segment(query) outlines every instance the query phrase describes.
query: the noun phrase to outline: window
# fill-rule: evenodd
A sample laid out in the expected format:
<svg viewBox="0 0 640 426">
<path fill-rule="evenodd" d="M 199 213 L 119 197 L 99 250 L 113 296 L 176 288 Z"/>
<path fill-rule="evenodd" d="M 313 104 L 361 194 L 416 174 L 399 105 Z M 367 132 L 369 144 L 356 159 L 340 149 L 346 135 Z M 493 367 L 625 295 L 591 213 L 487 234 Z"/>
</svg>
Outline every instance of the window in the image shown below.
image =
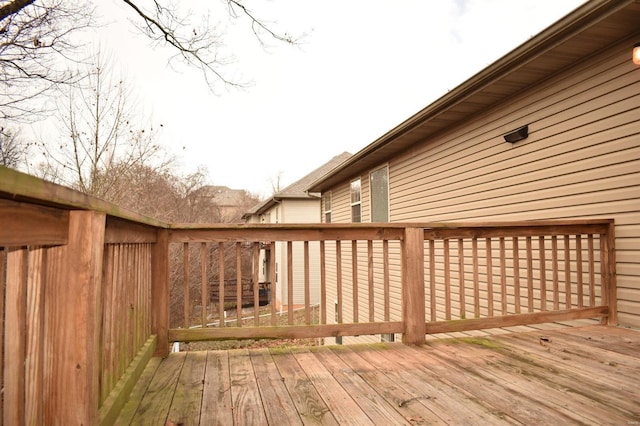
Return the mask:
<svg viewBox="0 0 640 426">
<path fill-rule="evenodd" d="M 362 221 L 361 210 L 361 181 L 359 178 L 351 182 L 350 193 L 351 191 L 351 222 L 358 223 Z"/>
<path fill-rule="evenodd" d="M 332 200 L 332 196 L 331 192 L 328 192 L 322 195 L 323 201 L 324 223 L 331 223 L 331 217 L 332 209 L 331 204 Z"/>
<path fill-rule="evenodd" d="M 385 166 L 370 173 L 371 210 L 371 222 L 389 222 L 389 206 L 388 173 L 388 167 Z"/>
</svg>

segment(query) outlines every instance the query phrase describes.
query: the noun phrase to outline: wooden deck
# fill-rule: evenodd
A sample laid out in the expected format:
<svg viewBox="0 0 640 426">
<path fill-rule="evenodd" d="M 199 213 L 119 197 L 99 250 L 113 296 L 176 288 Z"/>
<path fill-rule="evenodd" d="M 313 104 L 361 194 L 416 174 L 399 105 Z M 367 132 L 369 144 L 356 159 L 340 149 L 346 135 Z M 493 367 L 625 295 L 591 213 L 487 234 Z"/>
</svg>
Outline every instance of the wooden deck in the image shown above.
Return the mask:
<svg viewBox="0 0 640 426">
<path fill-rule="evenodd" d="M 584 327 L 556 328 L 524 332 L 431 340 L 423 347 L 410 347 L 398 343 L 304 348 L 281 350 L 266 349 L 175 353 L 161 361 L 155 357 L 150 363 L 118 419 L 118 424 L 186 425 L 339 424 L 527 424 L 597 424 L 640 425 L 640 331 L 595 325 Z"/>
</svg>

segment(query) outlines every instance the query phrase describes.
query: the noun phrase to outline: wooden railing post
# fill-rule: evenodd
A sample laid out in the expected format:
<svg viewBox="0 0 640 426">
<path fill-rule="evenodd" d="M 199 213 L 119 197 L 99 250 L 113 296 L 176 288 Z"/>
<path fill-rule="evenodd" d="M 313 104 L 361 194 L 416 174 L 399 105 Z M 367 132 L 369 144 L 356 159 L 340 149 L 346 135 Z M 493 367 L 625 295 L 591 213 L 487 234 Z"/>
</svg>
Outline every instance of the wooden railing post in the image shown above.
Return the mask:
<svg viewBox="0 0 640 426">
<path fill-rule="evenodd" d="M 617 292 L 616 269 L 615 242 L 615 225 L 613 221 L 609 225 L 606 235 L 604 238 L 604 255 L 605 263 L 602 267 L 603 269 L 605 288 L 608 310 L 608 312 L 606 320 L 608 325 L 618 325 L 617 304 Z"/>
<path fill-rule="evenodd" d="M 53 363 L 50 375 L 52 391 L 47 404 L 47 423 L 58 424 L 93 425 L 98 423 L 100 362 L 102 348 L 100 343 L 103 260 L 106 214 L 92 211 L 71 211 L 69 218 L 69 237 L 66 255 L 66 279 L 60 282 L 58 288 L 51 292 L 55 300 L 47 305 L 51 312 L 46 316 L 56 322 L 56 327 L 49 327 L 54 335 L 47 339 L 50 343 L 48 356 Z"/>
<path fill-rule="evenodd" d="M 158 229 L 155 247 L 153 252 L 152 281 L 152 333 L 157 335 L 158 341 L 155 356 L 164 357 L 168 355 L 169 351 L 168 331 L 169 327 L 169 250 L 168 229 Z"/>
<path fill-rule="evenodd" d="M 403 297 L 403 320 L 404 326 L 403 343 L 410 345 L 419 345 L 425 343 L 426 326 L 425 321 L 425 294 L 424 271 L 424 233 L 422 228 L 417 227 L 415 228 L 406 228 L 402 246 L 403 248 L 403 285 L 402 289 Z"/>
</svg>

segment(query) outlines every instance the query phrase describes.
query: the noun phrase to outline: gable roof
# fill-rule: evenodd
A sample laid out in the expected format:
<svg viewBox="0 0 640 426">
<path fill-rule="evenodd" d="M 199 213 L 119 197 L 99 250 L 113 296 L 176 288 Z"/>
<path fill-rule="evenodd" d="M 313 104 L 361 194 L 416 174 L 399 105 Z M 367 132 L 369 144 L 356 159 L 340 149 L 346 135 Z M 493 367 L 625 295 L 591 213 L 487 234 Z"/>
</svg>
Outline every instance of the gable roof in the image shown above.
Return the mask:
<svg viewBox="0 0 640 426">
<path fill-rule="evenodd" d="M 580 60 L 632 35 L 640 36 L 640 0 L 592 0 L 572 12 L 498 60 L 388 132 L 355 154 L 332 172 L 317 180 L 309 187 L 309 191 L 320 192 L 378 165 L 413 145 L 478 114 L 528 88 L 560 72 Z M 629 49 L 630 57 L 633 43 L 640 40 L 631 40 Z"/>
<path fill-rule="evenodd" d="M 343 152 L 302 178 L 279 191 L 266 200 L 256 205 L 243 215 L 242 218 L 245 219 L 252 215 L 261 214 L 263 213 L 279 202 L 284 199 L 307 199 L 318 198 L 319 194 L 315 194 L 308 191 L 308 189 L 311 184 L 329 173 L 353 155 L 347 152 Z"/>
</svg>

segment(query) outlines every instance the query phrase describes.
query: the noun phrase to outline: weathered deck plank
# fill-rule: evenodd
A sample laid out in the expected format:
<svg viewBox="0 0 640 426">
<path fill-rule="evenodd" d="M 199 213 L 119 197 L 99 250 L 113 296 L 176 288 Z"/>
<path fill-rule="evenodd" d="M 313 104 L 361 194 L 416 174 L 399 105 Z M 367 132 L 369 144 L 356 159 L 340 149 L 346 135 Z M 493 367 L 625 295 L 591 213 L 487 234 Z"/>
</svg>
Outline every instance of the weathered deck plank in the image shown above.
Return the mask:
<svg viewBox="0 0 640 426">
<path fill-rule="evenodd" d="M 511 424 L 502 416 L 496 415 L 493 410 L 488 410 L 481 404 L 479 399 L 464 392 L 461 388 L 448 386 L 440 386 L 437 376 L 430 371 L 422 368 L 422 360 L 409 356 L 397 349 L 385 351 L 383 357 L 379 356 L 379 351 L 374 351 L 370 349 L 357 352 L 364 358 L 377 368 L 381 370 L 386 369 L 388 374 L 394 376 L 413 397 L 408 400 L 400 402 L 401 404 L 418 403 L 423 404 L 436 414 L 447 424 Z"/>
<path fill-rule="evenodd" d="M 375 425 L 360 407 L 349 394 L 339 383 L 316 356 L 308 351 L 295 351 L 294 356 L 326 403 L 329 409 L 336 419 L 339 424 L 368 425 Z"/>
<path fill-rule="evenodd" d="M 332 355 L 331 350 L 326 347 L 320 347 L 315 350 L 316 357 L 329 371 L 332 375 L 369 417 L 375 424 L 380 425 L 384 424 L 405 425 L 411 424 L 398 411 L 379 395 L 377 391 L 351 368 L 340 359 Z"/>
<path fill-rule="evenodd" d="M 447 424 L 427 407 L 421 404 L 415 404 L 415 395 L 404 389 L 404 384 L 390 375 L 386 374 L 386 370 L 380 370 L 376 367 L 368 362 L 354 351 L 354 347 L 344 346 L 346 347 L 337 346 L 330 348 L 338 357 L 364 380 L 374 389 L 378 392 L 379 396 L 398 411 L 404 418 L 411 422 L 439 425 Z"/>
<path fill-rule="evenodd" d="M 162 424 L 166 423 L 173 399 L 179 376 L 186 357 L 186 353 L 177 353 L 164 359 L 155 374 L 144 395 L 131 424 Z"/>
<path fill-rule="evenodd" d="M 251 358 L 262 399 L 270 402 L 264 405 L 266 418 L 269 424 L 277 424 L 285 417 L 291 425 L 301 425 L 303 424 L 281 376 L 274 363 L 271 355 L 268 349 L 255 349 L 250 351 Z"/>
<path fill-rule="evenodd" d="M 231 385 L 228 352 L 220 351 L 212 351 L 207 353 L 206 370 L 203 387 L 202 408 L 200 419 L 200 424 L 205 425 L 219 425 L 221 426 L 233 424 L 233 415 L 231 395 Z"/>
<path fill-rule="evenodd" d="M 272 355 L 274 362 L 278 369 L 304 424 L 326 424 L 324 425 L 338 424 L 333 415 L 305 372 L 300 366 L 294 356 L 289 352 L 278 351 Z"/>
<path fill-rule="evenodd" d="M 579 392 L 562 386 L 553 380 L 555 373 L 553 364 L 540 364 L 541 368 L 551 370 L 545 375 L 539 371 L 535 362 L 525 356 L 511 357 L 494 349 L 488 350 L 474 343 L 461 345 L 457 343 L 452 344 L 448 343 L 437 348 L 438 354 L 451 361 L 459 368 L 470 374 L 478 374 L 488 381 L 493 380 L 523 398 L 544 406 L 551 412 L 555 412 L 565 417 L 564 423 L 575 424 L 606 424 L 612 420 L 613 413 L 604 409 L 598 404 L 597 399 L 590 399 Z M 576 383 L 577 388 L 584 389 L 584 383 Z M 619 424 L 621 420 L 613 420 Z"/>
<path fill-rule="evenodd" d="M 188 352 L 182 368 L 176 387 L 174 396 L 168 416 L 168 420 L 177 419 L 186 424 L 198 424 L 201 410 L 203 390 L 203 384 L 205 373 L 207 354 L 206 352 Z"/>
<path fill-rule="evenodd" d="M 416 424 L 637 424 L 640 420 L 640 332 L 600 326 L 580 328 L 550 328 L 527 332 L 432 340 L 427 345 L 416 347 L 399 344 L 383 344 L 287 349 L 269 349 L 222 351 L 194 354 L 172 354 L 161 363 L 155 374 L 144 372 L 150 382 L 141 382 L 117 424 L 163 424 L 168 419 L 177 424 L 189 425 L 230 424 Z M 195 409 L 201 403 L 200 418 Z M 135 418 L 130 412 L 137 407 Z"/>
<path fill-rule="evenodd" d="M 267 424 L 267 422 L 256 379 L 250 359 L 248 350 L 237 350 L 234 355 L 229 358 L 229 362 L 231 385 L 231 393 L 234 424 L 241 425 L 258 425 Z"/>
<path fill-rule="evenodd" d="M 122 409 L 115 423 L 116 426 L 127 425 L 131 423 L 146 392 L 148 387 L 156 372 L 158 367 L 162 363 L 162 358 L 154 357 L 149 360 L 145 369 L 128 398 L 127 402 Z"/>
<path fill-rule="evenodd" d="M 566 422 L 566 418 L 560 416 L 535 403 L 512 392 L 496 381 L 488 380 L 478 375 L 468 373 L 457 366 L 437 356 L 433 348 L 428 346 L 417 348 L 406 348 L 406 351 L 417 351 L 425 366 L 434 372 L 443 385 L 457 387 L 473 395 L 482 395 L 481 399 L 489 408 L 490 412 L 499 417 L 507 416 L 507 414 L 521 424 L 562 424 Z"/>
</svg>

